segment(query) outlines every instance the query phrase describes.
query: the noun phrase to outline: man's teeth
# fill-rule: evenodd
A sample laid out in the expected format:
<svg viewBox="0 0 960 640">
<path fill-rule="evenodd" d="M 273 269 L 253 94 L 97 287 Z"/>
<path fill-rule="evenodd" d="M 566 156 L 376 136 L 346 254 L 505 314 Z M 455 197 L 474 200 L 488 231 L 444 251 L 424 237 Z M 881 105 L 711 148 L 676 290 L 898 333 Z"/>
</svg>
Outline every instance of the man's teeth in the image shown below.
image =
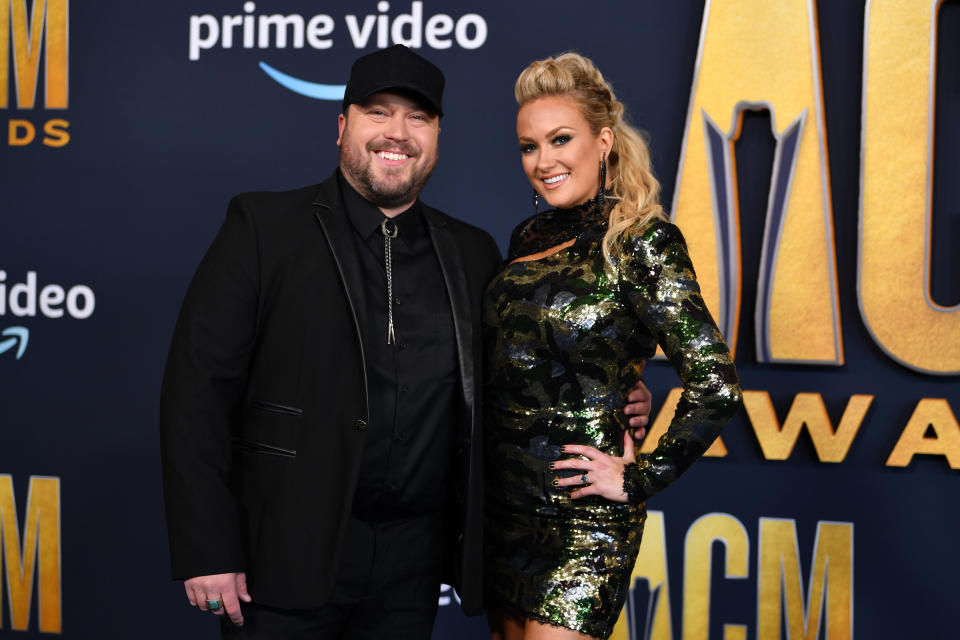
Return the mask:
<svg viewBox="0 0 960 640">
<path fill-rule="evenodd" d="M 566 173 L 553 177 L 544 179 L 544 182 L 548 184 L 553 184 L 565 179 L 571 174 Z"/>
<path fill-rule="evenodd" d="M 405 154 L 395 153 L 383 151 L 378 152 L 379 157 L 384 159 L 398 161 L 407 159 L 409 156 Z"/>
</svg>

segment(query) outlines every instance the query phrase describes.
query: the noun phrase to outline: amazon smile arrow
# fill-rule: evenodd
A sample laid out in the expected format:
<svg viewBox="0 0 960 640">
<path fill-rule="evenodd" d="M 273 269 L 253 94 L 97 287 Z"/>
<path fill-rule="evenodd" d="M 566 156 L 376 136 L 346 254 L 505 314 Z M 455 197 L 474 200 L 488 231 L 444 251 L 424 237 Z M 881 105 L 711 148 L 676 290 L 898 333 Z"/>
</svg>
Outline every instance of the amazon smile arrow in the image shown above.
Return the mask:
<svg viewBox="0 0 960 640">
<path fill-rule="evenodd" d="M 335 101 L 344 99 L 345 85 L 333 85 L 310 82 L 291 76 L 280 71 L 261 61 L 259 65 L 261 69 L 277 82 L 286 88 L 297 93 L 314 99 Z"/>
<path fill-rule="evenodd" d="M 14 326 L 6 329 L 0 332 L 0 336 L 13 336 L 0 342 L 0 354 L 1 354 L 11 349 L 20 342 L 15 357 L 19 360 L 25 352 L 29 339 L 29 331 L 26 327 Z"/>
</svg>

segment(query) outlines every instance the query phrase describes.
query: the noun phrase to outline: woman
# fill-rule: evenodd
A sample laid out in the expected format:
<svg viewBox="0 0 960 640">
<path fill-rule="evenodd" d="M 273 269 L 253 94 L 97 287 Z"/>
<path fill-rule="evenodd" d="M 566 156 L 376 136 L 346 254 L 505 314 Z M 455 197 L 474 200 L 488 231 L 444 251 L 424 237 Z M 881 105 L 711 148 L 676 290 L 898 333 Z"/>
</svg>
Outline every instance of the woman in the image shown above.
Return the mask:
<svg viewBox="0 0 960 640">
<path fill-rule="evenodd" d="M 590 59 L 571 53 L 532 63 L 516 82 L 517 128 L 523 167 L 534 189 L 534 208 L 541 199 L 554 208 L 523 221 L 512 234 L 507 266 L 487 287 L 484 314 L 487 365 L 485 395 L 487 454 L 487 588 L 492 635 L 495 640 L 609 637 L 624 603 L 645 520 L 644 501 L 677 478 L 707 448 L 740 405 L 740 388 L 728 349 L 705 306 L 679 229 L 664 220 L 646 146 L 638 132 L 624 121 L 624 109 Z M 638 464 L 621 408 L 626 391 L 640 378 L 641 360 L 653 356 L 659 343 L 685 385 L 675 417 L 653 453 Z"/>
</svg>

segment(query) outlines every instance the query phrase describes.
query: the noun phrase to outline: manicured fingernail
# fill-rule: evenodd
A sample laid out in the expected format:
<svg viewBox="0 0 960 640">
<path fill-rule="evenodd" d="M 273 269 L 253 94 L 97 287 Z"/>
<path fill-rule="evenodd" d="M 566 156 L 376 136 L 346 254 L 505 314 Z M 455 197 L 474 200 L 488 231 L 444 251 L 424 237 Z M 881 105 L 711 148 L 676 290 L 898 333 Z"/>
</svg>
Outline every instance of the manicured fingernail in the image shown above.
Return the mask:
<svg viewBox="0 0 960 640">
<path fill-rule="evenodd" d="M 555 463 L 551 462 L 549 465 L 550 470 L 555 469 Z"/>
<path fill-rule="evenodd" d="M 559 484 L 559 479 L 555 478 L 552 482 L 552 483 L 554 486 L 558 486 Z"/>
</svg>

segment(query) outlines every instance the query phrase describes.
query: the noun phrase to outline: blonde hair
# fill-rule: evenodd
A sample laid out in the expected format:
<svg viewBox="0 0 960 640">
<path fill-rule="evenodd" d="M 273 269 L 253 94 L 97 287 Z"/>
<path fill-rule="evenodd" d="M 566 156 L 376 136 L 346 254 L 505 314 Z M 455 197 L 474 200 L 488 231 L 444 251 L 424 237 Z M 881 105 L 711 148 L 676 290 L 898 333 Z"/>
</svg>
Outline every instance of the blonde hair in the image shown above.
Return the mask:
<svg viewBox="0 0 960 640">
<path fill-rule="evenodd" d="M 515 87 L 515 95 L 519 106 L 545 96 L 566 96 L 571 97 L 589 125 L 593 134 L 597 136 L 604 127 L 609 127 L 614 133 L 614 142 L 607 156 L 607 197 L 615 201 L 609 215 L 608 229 L 603 239 L 602 250 L 607 262 L 613 262 L 618 254 L 623 233 L 634 224 L 640 225 L 653 218 L 666 219 L 659 201 L 660 184 L 652 174 L 649 151 L 644 135 L 627 121 L 623 104 L 617 100 L 611 87 L 590 59 L 577 53 L 568 52 L 557 56 L 532 62 L 518 77 Z"/>
</svg>

